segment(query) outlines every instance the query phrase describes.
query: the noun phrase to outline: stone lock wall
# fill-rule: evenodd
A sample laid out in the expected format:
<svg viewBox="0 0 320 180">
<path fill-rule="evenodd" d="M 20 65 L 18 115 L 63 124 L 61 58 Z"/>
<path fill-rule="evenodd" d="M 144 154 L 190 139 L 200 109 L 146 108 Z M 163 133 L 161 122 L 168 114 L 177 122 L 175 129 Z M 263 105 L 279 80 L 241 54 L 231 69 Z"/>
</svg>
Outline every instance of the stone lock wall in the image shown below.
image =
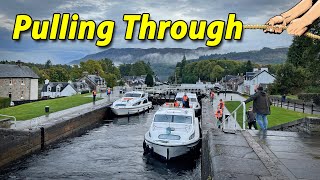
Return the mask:
<svg viewBox="0 0 320 180">
<path fill-rule="evenodd" d="M 311 135 L 315 135 L 320 136 L 320 118 L 311 117 L 307 117 L 298 120 L 286 123 L 281 125 L 275 126 L 270 128 L 270 130 L 284 131 L 297 132 L 303 132 L 307 133 Z"/>
<path fill-rule="evenodd" d="M 57 121 L 50 124 L 46 124 L 43 128 L 43 137 L 40 128 L 27 131 L 20 131 L 9 129 L 0 129 L 0 168 L 11 163 L 12 162 L 32 153 L 40 150 L 41 148 L 51 144 L 57 142 L 62 139 L 67 137 L 79 135 L 94 127 L 96 127 L 99 123 L 101 121 L 108 116 L 108 106 L 103 106 L 98 108 L 91 111 L 84 112 L 76 115 L 72 115 L 69 117 L 65 117 L 62 119 L 57 119 Z"/>
</svg>

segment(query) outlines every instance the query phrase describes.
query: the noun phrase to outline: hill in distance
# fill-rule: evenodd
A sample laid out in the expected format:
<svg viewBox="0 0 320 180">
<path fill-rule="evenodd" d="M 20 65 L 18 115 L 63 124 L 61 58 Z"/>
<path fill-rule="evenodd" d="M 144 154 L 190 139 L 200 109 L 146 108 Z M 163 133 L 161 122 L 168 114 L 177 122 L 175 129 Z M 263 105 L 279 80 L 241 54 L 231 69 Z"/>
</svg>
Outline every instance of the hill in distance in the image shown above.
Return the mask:
<svg viewBox="0 0 320 180">
<path fill-rule="evenodd" d="M 244 52 L 232 52 L 224 54 L 215 54 L 200 56 L 197 60 L 193 60 L 195 61 L 211 59 L 225 59 L 236 60 L 247 61 L 249 60 L 255 63 L 262 64 L 280 64 L 285 62 L 287 58 L 287 56 L 288 48 L 278 48 L 272 49 L 266 47 L 260 50 L 259 50 Z"/>
<path fill-rule="evenodd" d="M 224 54 L 218 54 L 219 49 L 214 49 L 206 47 L 201 47 L 196 49 L 172 48 L 151 48 L 147 49 L 135 48 L 111 48 L 101 52 L 95 54 L 91 54 L 84 57 L 78 60 L 74 60 L 68 64 L 78 64 L 83 61 L 86 61 L 90 59 L 94 60 L 98 60 L 106 58 L 111 59 L 115 64 L 128 63 L 133 63 L 137 61 L 142 60 L 150 63 L 155 72 L 161 79 L 165 79 L 172 74 L 175 68 L 177 62 L 181 61 L 185 54 L 186 58 L 192 61 L 197 61 L 211 59 L 224 59 L 246 61 L 250 60 L 255 63 L 264 64 L 279 64 L 285 61 L 287 56 L 288 48 L 277 48 L 273 49 L 269 48 L 264 48 L 260 50 L 251 51 L 245 52 L 232 52 Z"/>
</svg>

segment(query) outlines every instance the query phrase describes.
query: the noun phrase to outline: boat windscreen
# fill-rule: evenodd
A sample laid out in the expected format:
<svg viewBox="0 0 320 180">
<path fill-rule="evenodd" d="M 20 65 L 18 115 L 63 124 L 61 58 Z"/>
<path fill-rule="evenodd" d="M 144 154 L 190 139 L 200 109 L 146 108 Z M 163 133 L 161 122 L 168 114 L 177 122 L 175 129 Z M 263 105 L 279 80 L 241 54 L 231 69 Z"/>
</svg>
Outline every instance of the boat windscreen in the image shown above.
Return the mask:
<svg viewBox="0 0 320 180">
<path fill-rule="evenodd" d="M 179 123 L 192 124 L 192 117 L 191 116 L 187 116 L 175 115 L 173 118 L 173 123 Z"/>
<path fill-rule="evenodd" d="M 191 116 L 175 115 L 169 115 L 159 114 L 155 116 L 154 121 L 155 122 L 164 122 L 179 123 L 192 124 L 192 118 Z"/>
<path fill-rule="evenodd" d="M 140 97 L 141 95 L 142 94 L 129 93 L 128 93 L 123 96 L 125 97 Z"/>
<path fill-rule="evenodd" d="M 176 98 L 176 101 L 182 101 L 182 98 Z"/>
<path fill-rule="evenodd" d="M 190 98 L 190 101 L 193 102 L 197 102 L 196 98 Z"/>
<path fill-rule="evenodd" d="M 163 114 L 159 115 L 155 115 L 154 122 L 172 122 L 172 117 L 173 119 L 172 115 L 166 115 Z"/>
</svg>

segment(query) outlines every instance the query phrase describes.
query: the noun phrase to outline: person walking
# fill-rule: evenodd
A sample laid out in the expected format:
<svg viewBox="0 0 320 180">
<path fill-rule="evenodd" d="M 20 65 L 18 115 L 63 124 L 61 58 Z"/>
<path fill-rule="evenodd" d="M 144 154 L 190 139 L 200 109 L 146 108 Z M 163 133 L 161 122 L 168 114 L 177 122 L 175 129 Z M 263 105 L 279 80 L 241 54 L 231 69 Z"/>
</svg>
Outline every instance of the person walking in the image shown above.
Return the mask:
<svg viewBox="0 0 320 180">
<path fill-rule="evenodd" d="M 248 111 L 246 112 L 247 118 L 247 120 L 249 128 L 250 130 L 252 127 L 252 125 L 255 129 L 256 131 L 257 129 L 256 120 L 255 115 L 253 111 L 252 107 L 249 107 Z"/>
<path fill-rule="evenodd" d="M 253 101 L 253 113 L 256 113 L 256 119 L 259 125 L 261 130 L 266 131 L 268 127 L 268 122 L 267 115 L 270 115 L 271 113 L 270 107 L 272 104 L 272 103 L 269 97 L 265 91 L 264 91 L 262 86 L 259 86 L 256 93 L 248 98 L 248 99 L 243 102 L 248 103 L 252 101 Z"/>
<path fill-rule="evenodd" d="M 218 109 L 221 109 L 223 112 L 225 104 L 224 103 L 222 99 L 220 99 L 220 101 L 218 105 Z"/>
<path fill-rule="evenodd" d="M 214 99 L 214 97 L 215 95 L 213 90 L 211 90 L 210 95 L 210 99 L 212 103 Z"/>
</svg>

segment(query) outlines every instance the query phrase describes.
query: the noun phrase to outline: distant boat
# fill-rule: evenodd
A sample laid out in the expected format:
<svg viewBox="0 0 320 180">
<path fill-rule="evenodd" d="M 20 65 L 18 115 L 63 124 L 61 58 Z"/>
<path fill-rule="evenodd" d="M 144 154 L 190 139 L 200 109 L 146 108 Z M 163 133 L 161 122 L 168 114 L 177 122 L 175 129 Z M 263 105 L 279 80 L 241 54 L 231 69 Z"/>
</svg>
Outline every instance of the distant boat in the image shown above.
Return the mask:
<svg viewBox="0 0 320 180">
<path fill-rule="evenodd" d="M 155 114 L 151 126 L 149 130 L 145 135 L 143 145 L 145 152 L 155 153 L 163 157 L 167 160 L 186 154 L 192 151 L 196 152 L 199 148 L 200 138 L 200 127 L 199 123 L 198 118 L 195 117 L 195 113 L 193 109 L 189 108 L 165 108 L 161 107 Z"/>
<path fill-rule="evenodd" d="M 113 112 L 115 114 L 119 116 L 126 115 L 131 115 L 143 112 L 151 108 L 152 108 L 152 102 L 149 102 L 148 99 L 148 93 L 145 93 L 141 91 L 132 91 L 124 94 L 124 97 L 116 101 L 112 104 L 111 109 Z"/>
</svg>

